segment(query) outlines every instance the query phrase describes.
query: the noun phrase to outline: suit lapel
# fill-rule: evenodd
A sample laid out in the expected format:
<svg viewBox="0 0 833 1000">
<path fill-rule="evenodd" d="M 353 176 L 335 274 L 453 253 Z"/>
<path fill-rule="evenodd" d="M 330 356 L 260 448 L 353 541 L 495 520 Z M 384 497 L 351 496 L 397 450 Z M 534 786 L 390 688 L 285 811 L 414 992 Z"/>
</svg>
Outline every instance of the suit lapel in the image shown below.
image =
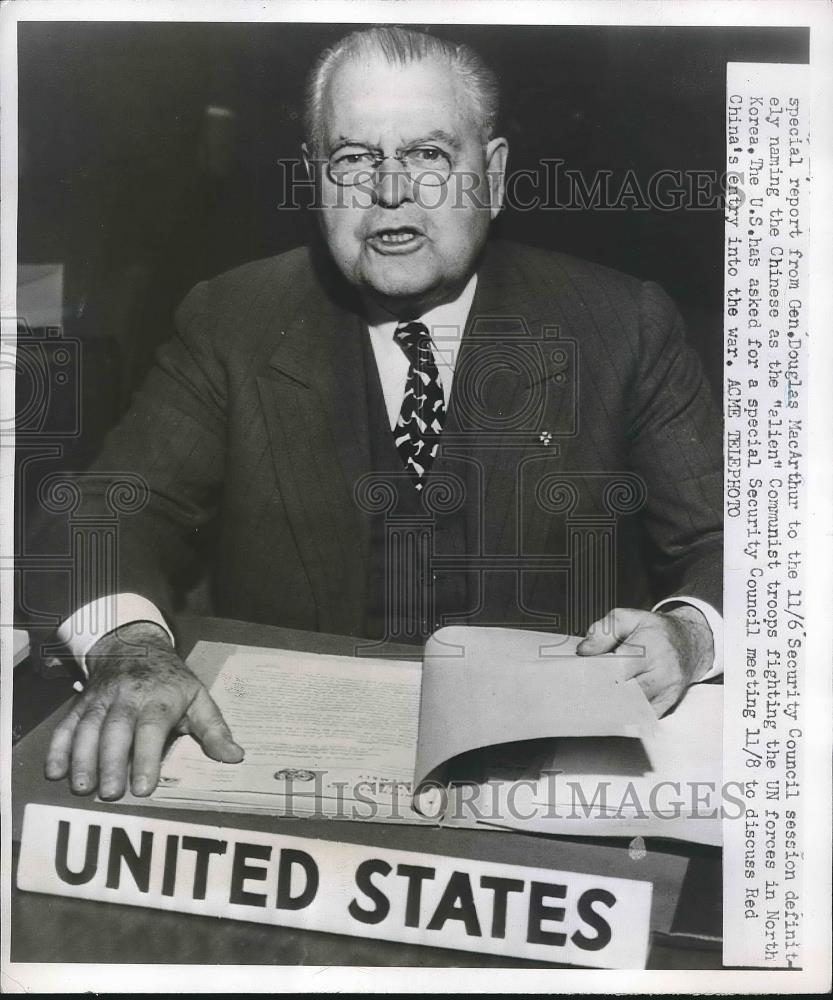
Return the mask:
<svg viewBox="0 0 833 1000">
<path fill-rule="evenodd" d="M 455 371 L 450 408 L 441 452 L 446 459 L 458 456 L 466 462 L 468 552 L 499 559 L 545 551 L 553 522 L 541 507 L 536 488 L 544 476 L 559 472 L 564 462 L 560 436 L 571 433 L 575 393 L 575 353 L 571 343 L 560 342 L 558 305 L 534 289 L 508 253 L 499 247 L 490 248 L 479 269 L 478 285 Z M 500 587 L 507 603 L 514 599 L 507 587 Z M 493 609 L 497 615 L 509 608 Z"/>
<path fill-rule="evenodd" d="M 543 296 L 512 261 L 511 253 L 496 247 L 487 252 L 480 265 L 477 291 L 458 357 L 448 415 L 434 472 L 455 471 L 465 478 L 467 550 L 474 556 L 512 556 L 543 551 L 552 520 L 540 507 L 534 486 L 543 473 L 557 472 L 563 461 L 558 435 L 567 434 L 575 401 L 576 364 L 565 360 L 554 329 L 563 319 L 552 295 Z M 370 538 L 368 521 L 356 505 L 354 489 L 361 476 L 371 471 L 363 345 L 366 330 L 355 309 L 317 282 L 301 297 L 290 321 L 275 316 L 267 336 L 276 347 L 258 383 L 281 498 L 317 604 L 320 630 L 355 634 L 364 623 Z M 547 447 L 539 437 L 549 430 L 553 442 Z"/>
<path fill-rule="evenodd" d="M 354 498 L 354 485 L 370 468 L 364 365 L 362 351 L 363 323 L 355 313 L 338 304 L 316 285 L 302 298 L 293 318 L 283 325 L 275 318 L 272 339 L 277 345 L 258 384 L 276 475 L 285 508 L 318 608 L 320 630 L 353 634 L 362 628 L 365 612 L 365 595 L 369 542 L 367 521 L 360 513 Z"/>
<path fill-rule="evenodd" d="M 462 444 L 476 464 L 482 483 L 481 517 L 486 517 L 488 552 L 519 554 L 519 513 L 536 505 L 534 496 L 528 496 L 518 475 L 528 464 L 545 458 L 548 472 L 560 468 L 559 428 L 564 427 L 572 398 L 574 372 L 558 339 L 557 314 L 548 314 L 553 305 L 547 301 L 546 316 L 539 292 L 532 288 L 504 249 L 493 248 L 481 264 L 477 291 L 467 325 L 455 374 L 449 418 L 449 447 Z M 540 435 L 551 433 L 551 444 L 545 445 Z"/>
</svg>

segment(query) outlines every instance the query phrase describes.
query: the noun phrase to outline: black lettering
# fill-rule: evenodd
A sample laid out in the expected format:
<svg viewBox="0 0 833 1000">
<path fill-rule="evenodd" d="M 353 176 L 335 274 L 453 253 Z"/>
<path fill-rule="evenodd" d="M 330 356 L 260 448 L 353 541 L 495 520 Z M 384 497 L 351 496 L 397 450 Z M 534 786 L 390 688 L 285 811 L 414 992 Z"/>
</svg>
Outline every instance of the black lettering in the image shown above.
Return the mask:
<svg viewBox="0 0 833 1000">
<path fill-rule="evenodd" d="M 250 859 L 269 861 L 272 850 L 271 845 L 262 845 L 238 842 L 235 846 L 233 859 L 229 902 L 235 904 L 266 906 L 266 895 L 259 893 L 255 893 L 242 889 L 243 884 L 246 879 L 265 880 L 267 876 L 267 870 L 260 866 L 254 866 L 247 863 Z"/>
<path fill-rule="evenodd" d="M 405 925 L 411 927 L 419 927 L 422 883 L 424 879 L 435 879 L 436 869 L 420 866 L 415 866 L 400 864 L 397 868 L 397 875 L 409 878 L 406 901 Z"/>
<path fill-rule="evenodd" d="M 451 876 L 441 899 L 427 927 L 428 930 L 440 930 L 449 919 L 462 920 L 468 936 L 482 936 L 469 877 L 467 873 L 454 871 Z"/>
<path fill-rule="evenodd" d="M 226 852 L 227 842 L 209 838 L 186 836 L 182 838 L 182 850 L 193 850 L 196 854 L 194 880 L 192 898 L 197 899 L 205 899 L 206 893 L 208 864 L 212 854 L 222 855 Z"/>
<path fill-rule="evenodd" d="M 566 943 L 566 934 L 559 932 L 553 932 L 542 930 L 541 923 L 545 920 L 550 921 L 563 922 L 566 910 L 562 907 L 554 907 L 544 904 L 543 899 L 548 898 L 565 899 L 567 890 L 566 885 L 540 883 L 533 881 L 530 887 L 530 895 L 527 939 L 528 943 L 543 944 L 560 947 Z"/>
<path fill-rule="evenodd" d="M 319 883 L 319 872 L 316 863 L 312 857 L 305 852 L 293 849 L 283 849 L 280 853 L 280 857 L 278 873 L 278 886 L 276 906 L 282 909 L 298 910 L 307 907 L 315 897 Z M 300 894 L 296 896 L 291 896 L 292 867 L 295 863 L 303 869 L 306 876 L 306 885 Z"/>
<path fill-rule="evenodd" d="M 376 924 L 385 919 L 390 909 L 390 903 L 385 894 L 371 883 L 371 876 L 375 874 L 388 875 L 392 869 L 388 863 L 382 860 L 368 859 L 358 866 L 355 877 L 357 888 L 375 904 L 375 908 L 371 910 L 365 910 L 359 906 L 357 900 L 353 899 L 348 906 L 348 911 L 353 918 L 367 924 Z"/>
<path fill-rule="evenodd" d="M 125 830 L 114 826 L 111 833 L 106 884 L 108 888 L 118 889 L 120 884 L 121 860 L 125 862 L 139 890 L 145 894 L 149 891 L 150 872 L 153 838 L 151 831 L 141 831 L 141 852 L 137 853 Z"/>
<path fill-rule="evenodd" d="M 522 892 L 526 884 L 521 880 L 489 876 L 482 876 L 480 882 L 481 888 L 490 889 L 494 892 L 491 937 L 501 939 L 505 938 L 507 904 L 507 897 L 510 892 Z"/>
<path fill-rule="evenodd" d="M 608 891 L 603 889 L 592 889 L 584 892 L 579 899 L 577 908 L 578 914 L 582 920 L 597 932 L 595 937 L 588 937 L 578 929 L 571 937 L 572 942 L 584 950 L 597 951 L 603 948 L 610 942 L 612 934 L 609 924 L 602 916 L 593 910 L 593 904 L 598 902 L 611 909 L 616 903 L 616 897 Z"/>
<path fill-rule="evenodd" d="M 163 879 L 162 883 L 161 894 L 169 897 L 174 895 L 177 871 L 177 863 L 179 840 L 178 835 L 168 835 L 166 839 L 166 845 L 163 870 Z"/>
<path fill-rule="evenodd" d="M 73 872 L 68 868 L 67 859 L 68 844 L 70 825 L 68 821 L 60 820 L 58 826 L 58 832 L 55 857 L 55 869 L 60 879 L 70 885 L 80 885 L 88 882 L 96 875 L 101 829 L 99 825 L 92 825 L 88 826 L 84 865 L 80 872 Z"/>
</svg>

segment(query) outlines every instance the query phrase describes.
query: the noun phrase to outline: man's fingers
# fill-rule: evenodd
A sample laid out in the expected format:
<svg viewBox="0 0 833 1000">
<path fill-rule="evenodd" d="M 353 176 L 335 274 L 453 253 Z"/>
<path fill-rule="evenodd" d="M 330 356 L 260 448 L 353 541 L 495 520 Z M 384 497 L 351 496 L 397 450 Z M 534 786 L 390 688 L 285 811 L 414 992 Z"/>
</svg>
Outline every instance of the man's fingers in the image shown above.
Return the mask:
<svg viewBox="0 0 833 1000">
<path fill-rule="evenodd" d="M 637 682 L 648 700 L 652 703 L 655 698 L 668 686 L 664 683 L 663 678 L 656 670 L 648 669 L 631 675 Z"/>
<path fill-rule="evenodd" d="M 99 791 L 102 798 L 109 799 L 122 797 L 125 789 L 128 764 L 130 751 L 133 744 L 136 721 L 136 713 L 133 708 L 122 704 L 115 704 L 109 710 L 102 726 L 99 741 Z"/>
<path fill-rule="evenodd" d="M 115 655 L 102 656 L 82 698 L 78 699 L 53 733 L 45 761 L 46 777 L 59 779 L 69 774 L 72 790 L 78 793 L 91 793 L 98 786 L 103 799 L 114 799 L 124 794 L 133 761 L 133 788 L 136 795 L 149 794 L 158 781 L 160 762 L 167 736 L 201 686 L 165 641 L 165 648 L 158 647 L 148 638 L 147 656 L 124 655 L 117 645 Z M 203 711 L 199 727 L 218 759 L 238 760 L 243 757 L 221 720 L 219 727 L 210 712 Z M 106 635 L 99 643 L 106 652 L 109 639 Z"/>
<path fill-rule="evenodd" d="M 614 653 L 622 661 L 622 676 L 626 679 L 640 676 L 654 670 L 656 665 L 656 659 L 645 647 L 628 643 L 624 643 L 617 647 Z"/>
<path fill-rule="evenodd" d="M 213 759 L 227 763 L 238 763 L 243 760 L 244 751 L 234 740 L 229 729 L 218 707 L 202 685 L 187 712 L 188 730 L 200 743 L 205 753 Z"/>
<path fill-rule="evenodd" d="M 151 794 L 158 783 L 161 764 L 167 738 L 176 721 L 170 712 L 156 707 L 152 707 L 143 711 L 136 726 L 131 785 L 133 795 L 142 796 Z"/>
<path fill-rule="evenodd" d="M 657 693 L 650 700 L 651 706 L 659 719 L 677 703 L 681 693 L 673 688 L 666 687 Z"/>
<path fill-rule="evenodd" d="M 681 687 L 664 671 L 655 667 L 633 675 L 652 707 L 659 718 L 675 704 L 681 693 Z"/>
<path fill-rule="evenodd" d="M 72 790 L 79 794 L 86 794 L 94 790 L 97 784 L 99 736 L 102 724 L 108 708 L 104 703 L 96 701 L 88 705 L 75 730 L 72 746 L 71 781 Z"/>
<path fill-rule="evenodd" d="M 84 710 L 84 701 L 80 697 L 75 699 L 70 709 L 55 729 L 51 738 L 45 762 L 45 774 L 48 779 L 53 780 L 64 778 L 68 772 L 72 745 L 76 728 Z"/>
<path fill-rule="evenodd" d="M 616 608 L 590 626 L 586 636 L 578 646 L 576 652 L 580 655 L 599 655 L 610 652 L 633 632 L 643 620 L 646 613 L 635 609 L 623 608 Z"/>
</svg>

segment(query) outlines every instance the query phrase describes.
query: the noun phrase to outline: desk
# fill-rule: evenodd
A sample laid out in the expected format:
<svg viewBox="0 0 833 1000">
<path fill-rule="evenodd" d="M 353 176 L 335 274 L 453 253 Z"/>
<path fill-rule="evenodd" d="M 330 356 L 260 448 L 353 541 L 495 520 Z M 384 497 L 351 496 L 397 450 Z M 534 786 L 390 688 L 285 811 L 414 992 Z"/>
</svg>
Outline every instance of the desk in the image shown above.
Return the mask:
<svg viewBox="0 0 833 1000">
<path fill-rule="evenodd" d="M 11 905 L 11 960 L 17 962 L 374 966 L 513 967 L 549 967 L 539 963 L 175 913 L 13 891 Z M 654 886 L 651 946 L 647 968 L 720 969 L 721 884 L 720 850 L 690 844 L 649 841 L 647 858 L 631 858 L 626 840 L 552 837 L 524 833 L 397 826 L 320 819 L 282 818 L 155 808 L 152 814 L 188 822 L 289 833 L 297 836 L 500 862 L 653 880 Z M 28 733 L 14 749 L 12 767 L 14 866 L 15 874 L 24 805 L 31 802 L 124 813 L 125 807 L 71 794 L 67 782 L 48 782 L 43 776 L 43 762 L 51 731 L 64 710 L 63 706 Z M 198 639 L 350 655 L 353 639 L 215 619 L 181 619 L 177 629 L 181 649 L 187 654 Z"/>
</svg>

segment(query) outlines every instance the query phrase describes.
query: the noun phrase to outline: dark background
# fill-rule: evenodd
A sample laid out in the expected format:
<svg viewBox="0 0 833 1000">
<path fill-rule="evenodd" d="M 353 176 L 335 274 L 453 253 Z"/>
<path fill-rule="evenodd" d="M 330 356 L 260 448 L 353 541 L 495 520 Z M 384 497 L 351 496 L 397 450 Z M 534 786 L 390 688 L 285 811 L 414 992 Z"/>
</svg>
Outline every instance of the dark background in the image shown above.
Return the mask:
<svg viewBox="0 0 833 1000">
<path fill-rule="evenodd" d="M 70 394 L 51 399 L 51 423 L 75 419 L 68 409 L 79 404 L 80 436 L 62 440 L 59 457 L 38 462 L 39 475 L 56 467 L 81 468 L 89 462 L 150 364 L 155 347 L 170 334 L 173 309 L 193 283 L 244 261 L 283 251 L 306 241 L 315 223 L 312 212 L 276 209 L 286 190 L 279 161 L 298 156 L 303 78 L 317 51 L 356 26 L 297 24 L 30 23 L 19 25 L 20 170 L 18 248 L 21 263 L 64 263 L 64 337 L 79 341 L 80 404 Z M 472 43 L 497 70 L 504 87 L 502 132 L 510 139 L 510 170 L 534 168 L 542 158 L 559 158 L 590 181 L 597 170 L 611 170 L 620 180 L 632 168 L 644 187 L 655 170 L 712 170 L 719 178 L 724 168 L 725 65 L 727 61 L 807 62 L 808 30 L 771 28 L 513 27 L 475 26 L 437 27 L 436 33 Z M 497 226 L 504 237 L 565 251 L 660 282 L 679 303 L 717 393 L 721 384 L 723 215 L 720 207 L 697 211 L 506 211 Z M 24 506 L 31 502 L 37 475 L 26 477 Z M 210 105 L 233 111 L 233 118 L 207 114 Z M 18 410 L 26 404 L 27 385 L 19 383 Z"/>
</svg>

